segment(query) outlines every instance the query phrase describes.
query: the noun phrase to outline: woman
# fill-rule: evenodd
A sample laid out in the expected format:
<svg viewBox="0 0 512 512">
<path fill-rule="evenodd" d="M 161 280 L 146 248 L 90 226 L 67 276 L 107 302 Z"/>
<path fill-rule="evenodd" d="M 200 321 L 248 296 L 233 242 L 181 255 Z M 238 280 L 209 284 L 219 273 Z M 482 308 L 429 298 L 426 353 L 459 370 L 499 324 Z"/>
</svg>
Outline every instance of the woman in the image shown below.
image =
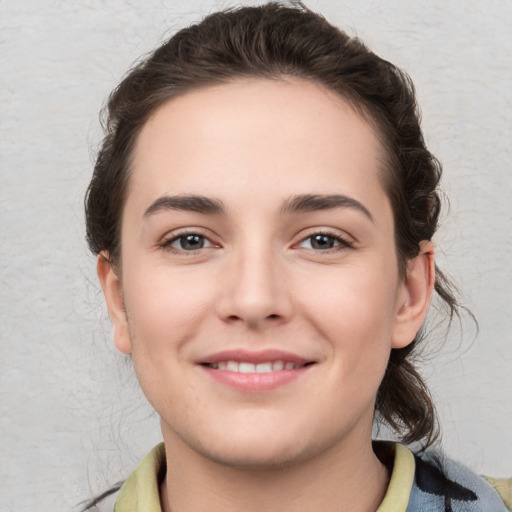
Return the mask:
<svg viewBox="0 0 512 512">
<path fill-rule="evenodd" d="M 406 443 L 421 442 L 426 449 L 438 435 L 434 409 L 426 387 L 411 361 L 434 290 L 454 315 L 458 307 L 446 281 L 435 266 L 432 239 L 438 223 L 440 166 L 423 142 L 412 85 L 405 74 L 304 7 L 268 5 L 213 14 L 197 25 L 179 32 L 125 77 L 110 99 L 106 133 L 86 199 L 87 233 L 113 325 L 115 346 L 132 357 L 141 388 L 161 418 L 164 443 L 154 449 L 125 483 L 116 502 L 116 511 L 290 510 L 305 511 L 508 510 L 499 495 L 488 482 L 448 460 L 436 460 L 429 454 L 415 455 L 404 445 L 371 442 L 374 421 L 385 421 Z"/>
</svg>

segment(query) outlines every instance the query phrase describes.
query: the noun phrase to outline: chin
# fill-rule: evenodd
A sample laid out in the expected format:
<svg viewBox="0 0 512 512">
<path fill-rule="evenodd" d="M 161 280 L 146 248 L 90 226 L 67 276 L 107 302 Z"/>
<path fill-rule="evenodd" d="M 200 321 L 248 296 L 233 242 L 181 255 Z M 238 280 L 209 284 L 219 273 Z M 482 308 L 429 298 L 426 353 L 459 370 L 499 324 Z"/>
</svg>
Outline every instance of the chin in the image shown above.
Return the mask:
<svg viewBox="0 0 512 512">
<path fill-rule="evenodd" d="M 294 466 L 313 458 L 337 441 L 326 437 L 308 435 L 305 428 L 294 432 L 281 426 L 281 428 L 267 429 L 262 428 L 255 432 L 254 429 L 227 431 L 218 432 L 218 435 L 201 436 L 199 439 L 208 441 L 187 443 L 189 447 L 204 458 L 222 466 L 247 470 L 276 470 Z"/>
<path fill-rule="evenodd" d="M 235 446 L 231 445 L 222 451 L 217 445 L 214 450 L 197 450 L 206 458 L 217 464 L 233 468 L 244 470 L 265 470 L 280 469 L 292 466 L 308 458 L 302 451 L 296 447 L 286 446 L 287 447 L 267 445 L 262 447 L 260 443 L 253 443 L 249 446 Z"/>
</svg>

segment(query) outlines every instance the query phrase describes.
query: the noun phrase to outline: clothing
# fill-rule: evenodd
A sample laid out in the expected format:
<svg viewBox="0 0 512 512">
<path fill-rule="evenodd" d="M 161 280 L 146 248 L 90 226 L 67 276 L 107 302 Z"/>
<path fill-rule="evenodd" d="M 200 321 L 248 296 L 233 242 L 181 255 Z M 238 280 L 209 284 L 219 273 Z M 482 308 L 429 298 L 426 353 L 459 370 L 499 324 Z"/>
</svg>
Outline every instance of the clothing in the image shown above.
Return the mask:
<svg viewBox="0 0 512 512">
<path fill-rule="evenodd" d="M 420 455 L 414 454 L 405 446 L 397 443 L 375 442 L 374 448 L 381 461 L 390 457 L 392 466 L 390 482 L 384 499 L 376 512 L 506 512 L 512 510 L 512 479 L 484 479 L 463 466 L 436 453 L 426 452 Z M 143 460 L 122 487 L 115 505 L 114 512 L 161 512 L 159 496 L 159 483 L 165 474 L 166 466 L 164 443 L 155 447 Z"/>
</svg>

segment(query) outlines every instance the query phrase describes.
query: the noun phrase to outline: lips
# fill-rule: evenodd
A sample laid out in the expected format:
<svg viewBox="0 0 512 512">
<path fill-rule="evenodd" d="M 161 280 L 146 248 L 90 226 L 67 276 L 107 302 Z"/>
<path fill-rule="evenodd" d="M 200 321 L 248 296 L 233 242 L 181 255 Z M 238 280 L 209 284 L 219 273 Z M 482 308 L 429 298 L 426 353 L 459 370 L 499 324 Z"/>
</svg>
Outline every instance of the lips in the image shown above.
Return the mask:
<svg viewBox="0 0 512 512">
<path fill-rule="evenodd" d="M 295 354 L 276 350 L 267 350 L 256 352 L 252 352 L 244 350 L 232 350 L 212 354 L 197 363 L 215 381 L 240 391 L 249 392 L 257 392 L 268 391 L 290 383 L 306 373 L 308 369 L 314 365 L 315 361 L 304 358 Z"/>
<path fill-rule="evenodd" d="M 227 361 L 220 361 L 217 363 L 206 363 L 210 368 L 222 371 L 228 371 L 242 373 L 266 373 L 287 370 L 294 370 L 306 365 L 283 360 L 269 361 L 256 364 L 248 361 L 239 361 L 229 360 Z"/>
<path fill-rule="evenodd" d="M 296 354 L 274 349 L 270 349 L 259 351 L 249 351 L 241 349 L 239 350 L 227 350 L 208 355 L 198 363 L 215 369 L 248 373 L 252 373 L 248 370 L 253 370 L 253 372 L 272 371 L 279 371 L 285 369 L 294 369 L 299 368 L 305 365 L 314 363 L 315 361 L 307 359 Z"/>
</svg>

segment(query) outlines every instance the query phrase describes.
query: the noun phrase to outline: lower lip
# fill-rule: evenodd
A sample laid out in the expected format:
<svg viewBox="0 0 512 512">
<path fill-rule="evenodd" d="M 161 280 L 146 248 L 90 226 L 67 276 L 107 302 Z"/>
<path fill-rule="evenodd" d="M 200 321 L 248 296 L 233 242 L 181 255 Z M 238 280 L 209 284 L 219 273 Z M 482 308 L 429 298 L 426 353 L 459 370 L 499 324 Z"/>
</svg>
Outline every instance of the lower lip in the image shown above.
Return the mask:
<svg viewBox="0 0 512 512">
<path fill-rule="evenodd" d="M 208 374 L 215 381 L 232 388 L 240 391 L 258 393 L 273 390 L 290 383 L 305 375 L 314 365 L 310 365 L 291 370 L 285 370 L 263 373 L 241 373 L 215 369 L 202 365 L 199 367 Z"/>
</svg>

